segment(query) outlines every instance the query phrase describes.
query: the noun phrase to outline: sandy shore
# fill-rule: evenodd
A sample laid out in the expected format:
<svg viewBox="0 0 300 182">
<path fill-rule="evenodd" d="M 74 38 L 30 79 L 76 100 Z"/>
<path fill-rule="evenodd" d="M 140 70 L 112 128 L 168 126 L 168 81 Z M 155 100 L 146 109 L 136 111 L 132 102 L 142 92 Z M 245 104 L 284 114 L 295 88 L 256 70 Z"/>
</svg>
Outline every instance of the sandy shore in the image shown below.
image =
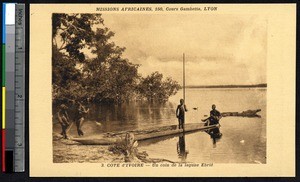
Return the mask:
<svg viewBox="0 0 300 182">
<path fill-rule="evenodd" d="M 120 154 L 115 154 L 112 152 L 108 150 L 109 146 L 89 145 L 82 145 L 78 143 L 71 140 L 63 139 L 61 135 L 54 132 L 53 137 L 53 162 L 56 163 L 81 163 L 85 162 L 92 163 L 103 163 L 120 162 L 124 162 L 124 155 Z"/>
<path fill-rule="evenodd" d="M 83 145 L 77 142 L 68 139 L 64 139 L 61 135 L 57 133 L 53 133 L 53 162 L 56 163 L 125 163 L 125 154 L 115 153 L 109 150 L 110 146 L 96 145 Z M 144 151 L 140 152 L 146 157 L 142 161 L 136 157 L 131 162 L 137 163 L 141 163 L 146 161 L 149 162 L 153 162 L 148 158 L 148 154 Z M 165 159 L 152 159 L 157 161 L 162 161 Z"/>
</svg>

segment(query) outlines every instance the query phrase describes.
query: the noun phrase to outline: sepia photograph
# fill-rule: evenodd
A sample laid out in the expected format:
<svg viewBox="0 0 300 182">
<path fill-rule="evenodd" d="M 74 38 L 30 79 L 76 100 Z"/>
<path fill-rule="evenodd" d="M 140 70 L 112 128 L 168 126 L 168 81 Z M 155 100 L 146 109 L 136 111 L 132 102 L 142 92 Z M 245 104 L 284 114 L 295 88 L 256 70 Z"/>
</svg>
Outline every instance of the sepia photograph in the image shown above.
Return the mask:
<svg viewBox="0 0 300 182">
<path fill-rule="evenodd" d="M 30 5 L 30 40 L 29 105 L 30 177 L 275 177 L 284 177 L 295 176 L 295 126 L 296 4 L 236 4 L 34 4 Z"/>
<path fill-rule="evenodd" d="M 209 166 L 215 163 L 233 163 L 266 164 L 266 97 L 267 91 L 266 68 L 268 23 L 266 17 L 255 15 L 244 16 L 230 15 L 192 14 L 109 14 L 104 13 L 82 14 L 52 13 L 52 105 L 53 127 L 53 163 L 121 163 L 125 162 L 144 163 L 198 163 Z"/>
</svg>

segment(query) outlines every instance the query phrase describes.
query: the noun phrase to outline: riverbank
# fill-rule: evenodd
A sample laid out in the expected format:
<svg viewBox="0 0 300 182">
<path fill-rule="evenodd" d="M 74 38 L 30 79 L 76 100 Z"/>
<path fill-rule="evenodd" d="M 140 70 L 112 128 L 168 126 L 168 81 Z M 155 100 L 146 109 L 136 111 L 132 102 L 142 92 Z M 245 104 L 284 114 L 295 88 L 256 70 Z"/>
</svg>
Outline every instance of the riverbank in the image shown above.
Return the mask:
<svg viewBox="0 0 300 182">
<path fill-rule="evenodd" d="M 109 163 L 116 162 L 114 163 L 124 162 L 125 158 L 125 156 L 120 154 L 114 154 L 113 152 L 109 151 L 109 146 L 91 145 L 82 145 L 78 143 L 71 140 L 63 139 L 60 134 L 56 133 L 53 133 L 53 162 L 56 163 Z M 134 162 L 139 162 L 138 160 Z"/>
<path fill-rule="evenodd" d="M 81 145 L 80 143 L 67 139 L 63 139 L 59 133 L 53 133 L 53 162 L 56 163 L 125 163 L 125 155 L 118 151 L 112 150 L 111 146 L 107 145 Z M 174 163 L 166 159 L 154 158 L 149 158 L 146 151 L 138 152 L 135 158 L 129 162 L 134 163 L 156 163 L 163 162 Z"/>
</svg>

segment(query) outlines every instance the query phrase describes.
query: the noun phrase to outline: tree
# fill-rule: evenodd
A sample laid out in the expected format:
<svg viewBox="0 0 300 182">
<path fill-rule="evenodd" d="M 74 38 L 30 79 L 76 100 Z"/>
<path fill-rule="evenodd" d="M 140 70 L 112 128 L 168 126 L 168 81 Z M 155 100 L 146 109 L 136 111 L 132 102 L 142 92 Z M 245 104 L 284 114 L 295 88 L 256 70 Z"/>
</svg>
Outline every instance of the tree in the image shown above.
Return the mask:
<svg viewBox="0 0 300 182">
<path fill-rule="evenodd" d="M 53 44 L 59 52 L 63 51 L 71 58 L 75 61 L 81 62 L 85 60 L 85 55 L 82 49 L 86 47 L 87 48 L 91 48 L 92 42 L 95 35 L 94 31 L 92 29 L 94 25 L 103 25 L 104 20 L 102 19 L 101 14 L 53 14 L 52 19 L 52 36 Z"/>
<path fill-rule="evenodd" d="M 157 72 L 143 79 L 138 73 L 138 65 L 132 63 L 123 57 L 124 47 L 117 46 L 111 39 L 115 34 L 109 28 L 105 27 L 103 19 L 100 14 L 53 14 L 52 21 L 52 69 L 53 101 L 66 100 L 88 100 L 98 102 L 121 103 L 132 99 L 138 94 L 142 97 L 151 100 L 157 100 L 166 101 L 170 96 L 175 94 L 179 88 L 178 83 L 170 78 L 163 81 L 163 75 Z"/>
<path fill-rule="evenodd" d="M 104 62 L 98 71 L 94 71 L 91 75 L 87 77 L 86 85 L 90 91 L 90 95 L 94 101 L 99 102 L 110 102 L 121 103 L 129 100 L 132 98 L 139 78 L 137 68 L 138 70 L 138 65 L 130 63 L 128 60 L 119 58 L 115 60 L 111 60 L 107 62 Z"/>
<path fill-rule="evenodd" d="M 164 82 L 163 80 L 163 76 L 160 72 L 155 72 L 150 75 L 149 74 L 146 78 L 142 78 L 137 90 L 141 96 L 149 101 L 167 101 L 170 96 L 176 94 L 180 87 L 180 85 L 175 81 L 168 77 Z"/>
<path fill-rule="evenodd" d="M 75 82 L 82 89 L 81 83 L 83 82 L 82 76 L 82 72 L 77 68 L 78 64 L 83 63 L 86 59 L 83 49 L 92 47 L 94 32 L 91 28 L 95 25 L 103 24 L 103 20 L 100 14 L 53 14 L 52 19 L 52 76 L 52 82 L 55 89 L 53 87 L 54 95 L 54 99 L 62 98 L 62 92 L 64 97 L 71 97 L 72 94 L 70 88 Z"/>
<path fill-rule="evenodd" d="M 53 44 L 52 54 L 53 78 L 53 84 L 54 100 L 62 97 L 66 97 L 70 99 L 84 100 L 86 96 L 90 100 L 101 102 L 115 102 L 120 103 L 126 100 L 130 99 L 131 95 L 134 91 L 138 76 L 137 70 L 138 66 L 129 62 L 127 59 L 122 58 L 122 54 L 125 49 L 115 45 L 111 40 L 114 35 L 114 33 L 104 26 L 104 21 L 100 14 L 54 14 L 52 19 L 53 27 L 53 32 L 52 36 Z M 87 49 L 89 53 L 93 58 L 87 58 Z"/>
<path fill-rule="evenodd" d="M 76 64 L 74 61 L 73 61 L 67 56 L 58 51 L 57 47 L 53 46 L 52 62 L 53 70 L 53 76 L 52 78 L 53 84 L 63 87 L 68 88 L 69 85 L 71 80 L 76 81 L 78 81 L 80 74 L 79 70 L 75 68 Z"/>
</svg>

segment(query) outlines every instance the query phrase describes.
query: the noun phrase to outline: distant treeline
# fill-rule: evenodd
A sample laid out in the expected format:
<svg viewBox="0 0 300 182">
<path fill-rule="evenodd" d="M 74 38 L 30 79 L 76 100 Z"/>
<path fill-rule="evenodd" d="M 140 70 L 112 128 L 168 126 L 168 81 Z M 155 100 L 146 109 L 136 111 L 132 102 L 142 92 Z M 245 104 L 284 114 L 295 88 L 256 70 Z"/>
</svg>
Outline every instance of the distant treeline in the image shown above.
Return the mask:
<svg viewBox="0 0 300 182">
<path fill-rule="evenodd" d="M 190 86 L 186 86 L 185 88 L 266 88 L 267 86 L 267 84 L 265 83 L 261 84 L 257 84 L 247 85 L 197 85 L 199 86 L 194 85 Z"/>
</svg>

